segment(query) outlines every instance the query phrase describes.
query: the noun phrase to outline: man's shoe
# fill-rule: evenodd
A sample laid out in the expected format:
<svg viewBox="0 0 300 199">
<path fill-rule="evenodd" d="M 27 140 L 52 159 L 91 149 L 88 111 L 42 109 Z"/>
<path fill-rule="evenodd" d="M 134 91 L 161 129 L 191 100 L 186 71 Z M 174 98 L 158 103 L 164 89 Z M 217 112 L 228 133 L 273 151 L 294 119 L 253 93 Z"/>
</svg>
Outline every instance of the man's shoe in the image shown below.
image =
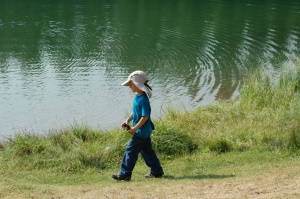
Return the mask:
<svg viewBox="0 0 300 199">
<path fill-rule="evenodd" d="M 126 181 L 130 181 L 131 180 L 131 176 L 129 176 L 118 174 L 112 174 L 112 178 L 113 178 L 120 181 L 122 180 Z"/>
<path fill-rule="evenodd" d="M 153 173 L 150 173 L 145 175 L 145 178 L 161 178 L 164 174 L 164 172 L 156 174 Z"/>
</svg>

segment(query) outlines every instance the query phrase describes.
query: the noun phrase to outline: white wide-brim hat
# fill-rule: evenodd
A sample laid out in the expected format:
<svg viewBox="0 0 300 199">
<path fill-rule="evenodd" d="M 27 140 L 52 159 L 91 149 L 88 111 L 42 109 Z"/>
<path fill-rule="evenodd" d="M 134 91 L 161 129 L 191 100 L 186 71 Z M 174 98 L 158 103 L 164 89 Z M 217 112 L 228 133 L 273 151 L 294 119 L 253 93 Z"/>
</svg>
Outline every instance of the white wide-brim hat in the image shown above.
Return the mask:
<svg viewBox="0 0 300 199">
<path fill-rule="evenodd" d="M 132 81 L 138 88 L 146 93 L 149 99 L 152 95 L 151 88 L 147 83 L 149 81 L 147 76 L 145 72 L 139 70 L 131 73 L 128 77 L 126 81 L 121 84 L 123 86 L 129 86 L 129 82 Z"/>
</svg>

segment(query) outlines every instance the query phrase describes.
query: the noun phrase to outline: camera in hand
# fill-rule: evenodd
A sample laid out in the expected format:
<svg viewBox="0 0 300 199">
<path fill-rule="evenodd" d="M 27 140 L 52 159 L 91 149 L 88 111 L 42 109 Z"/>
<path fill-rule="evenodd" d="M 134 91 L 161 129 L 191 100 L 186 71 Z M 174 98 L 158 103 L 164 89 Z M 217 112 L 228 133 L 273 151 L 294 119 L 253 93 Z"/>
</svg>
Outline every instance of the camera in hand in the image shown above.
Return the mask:
<svg viewBox="0 0 300 199">
<path fill-rule="evenodd" d="M 128 125 L 129 124 L 123 123 L 122 127 L 123 125 L 125 127 L 127 131 L 132 128 Z"/>
</svg>

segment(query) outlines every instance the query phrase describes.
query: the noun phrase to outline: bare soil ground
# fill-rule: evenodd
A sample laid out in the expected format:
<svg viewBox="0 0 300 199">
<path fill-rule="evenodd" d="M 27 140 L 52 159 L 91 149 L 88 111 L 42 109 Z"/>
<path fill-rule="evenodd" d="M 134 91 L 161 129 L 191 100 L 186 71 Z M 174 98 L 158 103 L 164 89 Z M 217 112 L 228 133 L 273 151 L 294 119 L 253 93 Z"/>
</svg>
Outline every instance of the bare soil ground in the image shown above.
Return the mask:
<svg viewBox="0 0 300 199">
<path fill-rule="evenodd" d="M 217 179 L 210 178 L 196 179 L 170 179 L 166 178 L 160 179 L 152 179 L 136 182 L 137 181 L 125 182 L 117 182 L 111 186 L 96 185 L 88 186 L 51 186 L 41 185 L 38 192 L 30 190 L 29 186 L 27 191 L 16 192 L 1 196 L 0 198 L 44 198 L 83 199 L 112 198 L 129 198 L 133 199 L 144 198 L 144 199 L 161 198 L 218 198 L 300 198 L 300 165 L 283 170 L 274 169 L 262 175 L 249 177 L 232 177 Z M 0 186 L 5 186 L 5 184 L 1 184 Z"/>
<path fill-rule="evenodd" d="M 177 182 L 176 181 L 161 183 L 162 182 L 152 183 L 148 186 L 146 181 L 145 186 L 141 186 L 136 187 L 129 184 L 123 188 L 117 187 L 100 187 L 85 191 L 81 189 L 77 190 L 77 194 L 71 194 L 72 190 L 63 197 L 68 198 L 132 198 L 190 198 L 300 198 L 300 168 L 295 168 L 295 170 L 289 173 L 279 170 L 260 176 L 244 178 L 229 178 L 218 180 L 185 180 Z"/>
</svg>

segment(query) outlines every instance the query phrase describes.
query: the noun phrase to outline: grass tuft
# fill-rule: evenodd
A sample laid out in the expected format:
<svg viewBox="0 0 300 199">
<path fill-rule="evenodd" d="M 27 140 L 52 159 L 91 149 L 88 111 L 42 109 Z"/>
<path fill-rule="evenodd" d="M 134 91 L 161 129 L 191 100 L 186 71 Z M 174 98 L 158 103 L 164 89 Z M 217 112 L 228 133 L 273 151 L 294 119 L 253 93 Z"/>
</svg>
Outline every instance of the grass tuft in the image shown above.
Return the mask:
<svg viewBox="0 0 300 199">
<path fill-rule="evenodd" d="M 300 129 L 298 128 L 299 129 L 295 129 L 290 132 L 290 137 L 288 145 L 290 149 L 295 150 L 299 150 L 300 148 Z"/>
<path fill-rule="evenodd" d="M 154 132 L 152 137 L 153 139 L 154 150 L 161 154 L 167 156 L 174 156 L 172 157 L 186 155 L 190 154 L 195 151 L 198 147 L 198 142 L 194 141 L 194 137 L 191 136 L 187 134 L 183 131 L 179 129 L 172 128 L 172 127 L 167 125 L 162 122 L 155 122 L 157 130 Z"/>
<path fill-rule="evenodd" d="M 221 140 L 212 140 L 209 142 L 208 143 L 208 147 L 210 151 L 213 151 L 219 153 L 223 153 L 230 152 L 232 150 L 232 146 L 230 142 L 224 139 L 219 139 Z"/>
<path fill-rule="evenodd" d="M 0 151 L 2 151 L 6 148 L 5 147 L 4 143 L 0 142 Z"/>
</svg>

